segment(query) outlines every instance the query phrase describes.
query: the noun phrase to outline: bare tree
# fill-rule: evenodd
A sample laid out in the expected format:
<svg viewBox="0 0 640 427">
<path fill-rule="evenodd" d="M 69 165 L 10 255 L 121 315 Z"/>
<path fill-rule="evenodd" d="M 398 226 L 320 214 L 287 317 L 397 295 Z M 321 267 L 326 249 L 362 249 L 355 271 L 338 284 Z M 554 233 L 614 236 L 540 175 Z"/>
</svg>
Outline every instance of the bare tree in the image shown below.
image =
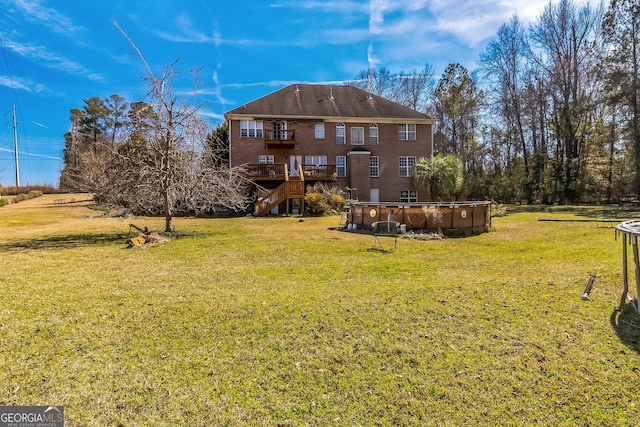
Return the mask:
<svg viewBox="0 0 640 427">
<path fill-rule="evenodd" d="M 345 82 L 345 84 L 361 88 L 373 94 L 390 99 L 392 94 L 394 91 L 393 75 L 386 67 L 379 67 L 377 68 L 372 68 L 360 71 L 355 80 Z"/>
<path fill-rule="evenodd" d="M 524 129 L 522 104 L 523 88 L 525 84 L 527 43 L 524 28 L 516 16 L 513 16 L 510 22 L 501 26 L 495 39 L 489 42 L 487 47 L 480 57 L 481 69 L 485 78 L 491 85 L 489 94 L 493 110 L 499 118 L 499 123 L 504 125 L 505 142 L 519 148 L 523 160 L 525 172 L 525 180 L 529 173 L 529 160 L 530 156 Z"/>
<path fill-rule="evenodd" d="M 148 103 L 152 111 L 146 111 L 146 125 L 141 127 L 129 146 L 116 153 L 115 159 L 127 165 L 120 177 L 126 177 L 121 185 L 128 191 L 137 195 L 137 202 L 150 211 L 159 207 L 165 219 L 165 232 L 174 231 L 173 218 L 176 211 L 192 210 L 197 212 L 212 211 L 221 206 L 237 211 L 246 208 L 249 200 L 247 181 L 239 168 L 216 168 L 203 157 L 203 145 L 206 140 L 208 129 L 198 112 L 201 106 L 196 102 L 198 69 L 179 72 L 174 70 L 175 62 L 166 67 L 159 77 L 152 71 L 138 47 L 115 21 L 115 26 L 129 42 L 148 72 L 145 78 L 149 88 Z M 180 99 L 173 89 L 175 79 L 183 73 L 196 74 L 196 87 L 193 92 Z"/>
<path fill-rule="evenodd" d="M 195 74 L 197 83 L 197 69 L 180 72 L 174 70 L 175 62 L 166 67 L 160 77 L 154 74 L 138 48 L 122 29 L 114 22 L 118 29 L 132 45 L 147 71 L 145 79 L 150 90 L 146 101 L 128 104 L 122 96 L 114 95 L 105 100 L 95 97 L 87 98 L 84 109 L 71 109 L 71 130 L 65 135 L 64 168 L 60 179 L 67 187 L 94 193 L 97 200 L 120 206 L 137 213 L 164 215 L 166 232 L 174 231 L 173 216 L 177 213 L 215 213 L 245 210 L 250 202 L 249 181 L 245 178 L 242 168 L 229 168 L 227 162 L 212 158 L 217 152 L 207 149 L 205 142 L 210 131 L 198 113 L 200 106 L 196 101 L 197 90 L 179 97 L 173 89 L 176 78 L 185 74 Z"/>
<path fill-rule="evenodd" d="M 418 111 L 428 112 L 429 108 L 429 102 L 433 94 L 435 87 L 435 70 L 433 66 L 427 63 L 421 71 L 415 70 L 408 74 L 401 72 L 396 77 L 398 84 L 397 90 L 398 94 L 396 98 L 398 103 Z"/>
<path fill-rule="evenodd" d="M 589 122 L 596 92 L 594 81 L 596 75 L 594 71 L 602 14 L 600 10 L 585 6 L 579 9 L 571 0 L 561 0 L 556 4 L 548 3 L 531 32 L 531 39 L 534 45 L 531 56 L 541 68 L 547 92 L 553 102 L 550 120 L 553 127 L 556 146 L 553 155 L 555 178 L 560 186 L 558 194 L 564 201 L 577 201 L 583 195 L 585 180 L 585 166 L 590 133 L 593 124 Z"/>
<path fill-rule="evenodd" d="M 392 73 L 385 67 L 373 68 L 361 71 L 358 75 L 355 80 L 346 81 L 345 84 L 361 88 L 371 93 L 385 98 L 418 111 L 426 112 L 429 108 L 428 104 L 435 87 L 435 72 L 433 66 L 427 63 L 421 71 L 415 70 L 408 74 L 401 72 L 396 74 Z"/>
</svg>

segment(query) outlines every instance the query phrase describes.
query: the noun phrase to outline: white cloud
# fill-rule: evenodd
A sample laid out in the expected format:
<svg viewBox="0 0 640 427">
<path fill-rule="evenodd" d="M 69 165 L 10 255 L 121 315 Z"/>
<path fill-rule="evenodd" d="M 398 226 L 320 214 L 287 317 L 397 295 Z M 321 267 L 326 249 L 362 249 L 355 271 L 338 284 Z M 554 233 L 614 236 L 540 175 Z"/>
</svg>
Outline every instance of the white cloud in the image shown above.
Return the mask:
<svg viewBox="0 0 640 427">
<path fill-rule="evenodd" d="M 213 32 L 213 38 L 214 44 L 216 48 L 219 48 L 222 43 L 222 36 L 218 28 L 215 28 Z"/>
<path fill-rule="evenodd" d="M 51 129 L 49 127 L 43 124 L 38 122 L 33 121 L 30 123 L 32 123 L 37 126 L 40 127 L 47 129 Z"/>
<path fill-rule="evenodd" d="M 218 123 L 223 122 L 225 121 L 224 114 L 221 114 L 204 110 L 205 109 L 202 109 L 198 112 L 202 115 L 201 116 L 208 119 L 212 119 L 214 121 Z"/>
<path fill-rule="evenodd" d="M 534 22 L 548 4 L 550 0 L 392 0 L 369 0 L 370 9 L 368 54 L 369 66 L 382 65 L 396 67 L 400 70 L 415 67 L 428 62 L 442 66 L 449 62 L 455 61 L 463 63 L 475 55 L 490 38 L 494 37 L 501 25 L 508 22 L 515 13 L 524 25 Z M 574 0 L 578 7 L 590 4 L 595 5 L 597 0 Z"/>
<path fill-rule="evenodd" d="M 0 86 L 8 87 L 15 90 L 22 90 L 31 93 L 44 93 L 48 92 L 47 87 L 41 84 L 36 83 L 29 79 L 4 76 L 0 75 Z"/>
<path fill-rule="evenodd" d="M 494 36 L 501 24 L 508 22 L 515 13 L 525 25 L 535 21 L 549 3 L 549 0 L 465 0 L 459 1 L 454 7 L 449 0 L 434 0 L 424 4 L 435 19 L 434 26 L 437 30 L 454 36 L 471 47 L 476 47 L 483 41 Z M 595 2 L 595 0 L 574 0 L 575 4 L 579 7 Z"/>
<path fill-rule="evenodd" d="M 82 28 L 77 26 L 68 18 L 54 9 L 43 5 L 39 0 L 12 0 L 14 1 L 4 2 L 7 9 L 20 13 L 24 20 L 42 25 L 48 28 L 57 34 L 64 35 L 70 37 L 82 30 Z"/>
<path fill-rule="evenodd" d="M 370 34 L 367 29 L 353 28 L 343 28 L 339 29 L 332 29 L 326 30 L 322 33 L 322 37 L 318 37 L 317 33 L 309 33 L 306 38 L 308 40 L 305 44 L 300 39 L 296 44 L 307 45 L 314 45 L 323 42 L 337 45 L 352 44 L 368 40 Z"/>
<path fill-rule="evenodd" d="M 217 66 L 212 75 L 212 79 L 215 86 L 211 89 L 205 88 L 198 90 L 198 94 L 201 95 L 213 96 L 216 98 L 216 102 L 224 108 L 229 102 L 229 100 L 225 99 L 222 93 L 222 87 L 220 84 L 218 72 L 221 68 L 222 64 L 218 62 Z"/>
<path fill-rule="evenodd" d="M 175 30 L 171 31 L 154 31 L 162 39 L 175 42 L 186 43 L 216 43 L 216 38 L 215 34 L 208 36 L 201 32 L 196 30 L 196 26 L 192 21 L 188 15 L 182 14 L 174 19 L 174 26 Z"/>
<path fill-rule="evenodd" d="M 160 38 L 167 41 L 179 43 L 203 43 L 201 44 L 211 43 L 218 47 L 221 45 L 242 46 L 254 47 L 261 46 L 269 46 L 278 45 L 285 46 L 290 44 L 291 40 L 281 41 L 275 41 L 263 39 L 225 39 L 218 30 L 214 30 L 211 36 L 208 36 L 202 33 L 194 31 L 187 31 L 179 33 L 175 32 L 163 31 L 155 30 L 155 34 Z"/>
<path fill-rule="evenodd" d="M 154 32 L 158 37 L 164 40 L 179 43 L 211 43 L 215 42 L 214 37 L 209 37 L 203 34 L 191 31 L 188 32 L 178 33 L 166 31 L 160 31 L 158 30 Z"/>
<path fill-rule="evenodd" d="M 42 46 L 21 43 L 11 40 L 4 42 L 4 47 L 25 58 L 31 59 L 43 64 L 48 67 L 71 74 L 78 75 L 83 75 L 93 81 L 100 81 L 104 78 L 101 74 L 93 73 L 85 67 L 63 56 L 50 51 L 46 48 Z"/>
<path fill-rule="evenodd" d="M 381 39 L 392 37 L 401 37 L 406 40 L 408 36 L 417 41 L 424 37 L 433 37 L 444 34 L 453 35 L 464 42 L 472 45 L 492 34 L 500 23 L 507 20 L 511 12 L 505 10 L 503 14 L 498 6 L 498 0 L 465 0 L 454 3 L 447 0 L 435 0 L 431 1 L 417 0 L 410 0 L 389 2 L 385 0 L 370 0 L 371 9 L 370 28 L 371 35 Z"/>
<path fill-rule="evenodd" d="M 370 7 L 369 30 L 371 34 L 377 34 L 381 32 L 384 21 L 384 14 L 388 7 L 388 0 L 370 0 Z"/>
<path fill-rule="evenodd" d="M 368 13 L 369 6 L 366 2 L 345 0 L 331 0 L 327 1 L 311 0 L 295 1 L 297 0 L 284 0 L 275 2 L 269 5 L 272 8 L 278 8 L 313 9 L 314 11 L 321 10 L 325 12 L 338 13 Z"/>
</svg>

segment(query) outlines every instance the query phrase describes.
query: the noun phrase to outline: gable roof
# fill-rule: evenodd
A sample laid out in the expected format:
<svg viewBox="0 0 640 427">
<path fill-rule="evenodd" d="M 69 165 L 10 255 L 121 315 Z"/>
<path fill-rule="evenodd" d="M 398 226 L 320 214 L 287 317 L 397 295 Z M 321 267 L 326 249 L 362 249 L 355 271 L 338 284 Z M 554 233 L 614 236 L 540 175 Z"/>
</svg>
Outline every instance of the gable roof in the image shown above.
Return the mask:
<svg viewBox="0 0 640 427">
<path fill-rule="evenodd" d="M 304 84 L 293 84 L 225 113 L 227 120 L 234 118 L 249 117 L 256 119 L 278 118 L 283 119 L 341 119 L 351 118 L 380 120 L 381 119 L 400 119 L 432 123 L 436 121 L 427 115 L 358 88 L 351 86 L 335 86 Z"/>
</svg>

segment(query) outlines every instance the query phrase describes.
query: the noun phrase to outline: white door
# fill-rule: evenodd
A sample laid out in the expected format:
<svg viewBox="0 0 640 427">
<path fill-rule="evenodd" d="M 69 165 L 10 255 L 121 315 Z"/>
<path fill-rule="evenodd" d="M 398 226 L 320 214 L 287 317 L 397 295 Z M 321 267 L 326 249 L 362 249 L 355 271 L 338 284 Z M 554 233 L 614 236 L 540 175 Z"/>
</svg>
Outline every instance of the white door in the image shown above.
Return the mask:
<svg viewBox="0 0 640 427">
<path fill-rule="evenodd" d="M 370 202 L 378 203 L 379 201 L 379 189 L 370 189 Z"/>
<path fill-rule="evenodd" d="M 290 161 L 289 170 L 289 176 L 295 176 L 295 177 L 299 176 L 299 167 L 302 163 L 302 156 L 298 155 L 293 155 L 289 156 Z"/>
</svg>

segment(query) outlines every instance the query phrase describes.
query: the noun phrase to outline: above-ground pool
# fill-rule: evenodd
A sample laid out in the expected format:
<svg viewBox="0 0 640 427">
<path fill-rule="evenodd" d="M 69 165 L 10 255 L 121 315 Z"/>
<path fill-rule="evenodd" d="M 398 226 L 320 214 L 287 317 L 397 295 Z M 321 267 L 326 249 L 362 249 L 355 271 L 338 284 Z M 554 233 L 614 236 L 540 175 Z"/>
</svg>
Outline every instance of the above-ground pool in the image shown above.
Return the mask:
<svg viewBox="0 0 640 427">
<path fill-rule="evenodd" d="M 350 230 L 371 230 L 374 223 L 383 221 L 398 222 L 402 232 L 408 231 L 421 232 L 428 231 L 441 232 L 448 235 L 463 235 L 476 234 L 488 231 L 491 225 L 491 201 L 472 201 L 441 203 L 430 203 L 364 202 L 352 201 L 345 207 L 347 221 L 343 221 L 343 229 Z"/>
</svg>

